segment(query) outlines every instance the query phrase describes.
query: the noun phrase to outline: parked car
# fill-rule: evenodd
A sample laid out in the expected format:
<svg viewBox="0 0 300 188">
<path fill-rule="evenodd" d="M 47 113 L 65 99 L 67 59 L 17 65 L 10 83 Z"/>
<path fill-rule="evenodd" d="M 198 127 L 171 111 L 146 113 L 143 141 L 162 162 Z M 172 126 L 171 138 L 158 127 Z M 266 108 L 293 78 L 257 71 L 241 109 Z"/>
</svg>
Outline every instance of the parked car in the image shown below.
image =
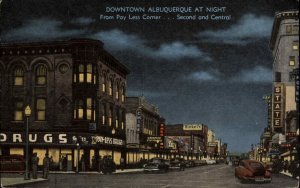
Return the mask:
<svg viewBox="0 0 300 188">
<path fill-rule="evenodd" d="M 195 162 L 196 166 L 200 166 L 207 165 L 207 164 L 206 160 L 196 160 Z"/>
<path fill-rule="evenodd" d="M 206 163 L 209 164 L 216 164 L 216 160 L 212 159 L 206 159 Z"/>
<path fill-rule="evenodd" d="M 242 160 L 238 163 L 240 164 L 236 167 L 235 168 L 235 177 L 239 179 L 242 182 L 250 181 L 255 182 L 271 182 L 272 178 L 271 177 L 271 173 L 264 165 L 264 164 L 258 161 L 252 160 Z"/>
<path fill-rule="evenodd" d="M 195 167 L 196 165 L 194 161 L 192 160 L 186 160 L 185 163 L 186 167 Z"/>
<path fill-rule="evenodd" d="M 180 171 L 184 171 L 186 166 L 186 165 L 183 158 L 174 158 L 170 160 L 170 167 L 168 168 L 172 169 L 176 169 Z"/>
<path fill-rule="evenodd" d="M 152 158 L 148 163 L 144 165 L 144 171 L 145 173 L 150 172 L 167 172 L 169 169 L 169 165 L 165 159 L 159 158 Z"/>
<path fill-rule="evenodd" d="M 0 156 L 0 172 L 24 172 L 25 170 L 25 159 L 23 155 L 9 155 L 7 156 Z"/>
</svg>

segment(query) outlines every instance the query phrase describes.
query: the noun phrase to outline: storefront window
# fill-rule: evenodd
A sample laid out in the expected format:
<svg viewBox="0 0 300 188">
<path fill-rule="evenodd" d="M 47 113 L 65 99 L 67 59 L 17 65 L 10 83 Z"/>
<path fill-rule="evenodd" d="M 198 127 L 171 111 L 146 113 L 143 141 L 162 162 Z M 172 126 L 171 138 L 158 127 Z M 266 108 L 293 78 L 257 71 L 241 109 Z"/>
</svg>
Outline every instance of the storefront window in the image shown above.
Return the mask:
<svg viewBox="0 0 300 188">
<path fill-rule="evenodd" d="M 100 149 L 99 154 L 103 159 L 103 157 L 108 155 L 109 157 L 109 155 L 112 156 L 112 151 L 110 150 L 101 150 Z"/>
<path fill-rule="evenodd" d="M 10 148 L 10 155 L 16 154 L 17 155 L 24 155 L 24 149 L 22 148 Z"/>
<path fill-rule="evenodd" d="M 121 153 L 120 151 L 114 151 L 114 162 L 117 164 L 115 165 L 120 165 Z"/>
<path fill-rule="evenodd" d="M 46 149 L 33 149 L 33 153 L 37 153 L 38 159 L 39 157 L 39 161 L 38 165 L 43 165 L 43 160 L 44 158 L 46 153 Z M 49 156 L 50 158 L 50 155 Z"/>
<path fill-rule="evenodd" d="M 48 154 L 49 152 L 49 157 L 52 157 L 53 163 L 54 166 L 58 166 L 59 165 L 60 153 L 59 149 L 49 149 Z"/>
</svg>

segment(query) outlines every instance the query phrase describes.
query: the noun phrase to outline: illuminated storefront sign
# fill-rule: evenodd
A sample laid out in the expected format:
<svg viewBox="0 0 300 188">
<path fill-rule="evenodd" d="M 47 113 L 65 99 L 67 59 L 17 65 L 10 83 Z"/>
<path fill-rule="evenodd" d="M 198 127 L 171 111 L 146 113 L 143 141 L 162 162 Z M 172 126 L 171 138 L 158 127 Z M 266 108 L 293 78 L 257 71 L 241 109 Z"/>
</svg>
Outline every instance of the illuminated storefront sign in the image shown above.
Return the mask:
<svg viewBox="0 0 300 188">
<path fill-rule="evenodd" d="M 279 85 L 275 85 L 274 88 L 274 94 L 273 103 L 274 101 L 273 108 L 273 127 L 275 128 L 279 128 L 283 127 L 282 115 L 283 105 L 282 99 L 283 93 L 283 85 L 281 84 Z"/>
<path fill-rule="evenodd" d="M 139 108 L 136 112 L 137 127 L 137 132 L 140 132 L 142 124 L 142 118 L 141 111 Z"/>
<path fill-rule="evenodd" d="M 211 147 L 216 147 L 218 144 L 218 142 L 208 142 L 208 145 L 206 146 Z"/>
<path fill-rule="evenodd" d="M 148 137 L 147 138 L 147 142 L 158 142 L 156 143 L 161 142 L 163 142 L 163 138 L 162 137 L 158 137 L 152 136 L 154 137 L 150 136 Z"/>
<path fill-rule="evenodd" d="M 183 126 L 183 130 L 188 131 L 201 131 L 202 129 L 202 124 L 184 124 Z"/>
<path fill-rule="evenodd" d="M 103 136 L 87 134 L 81 134 L 57 133 L 29 133 L 29 143 L 46 144 L 74 144 L 79 143 L 82 145 L 96 145 L 101 144 L 114 145 L 118 145 L 122 146 L 126 144 L 124 141 L 120 139 Z M 0 133 L 0 143 L 25 143 L 26 140 L 25 133 Z"/>
<path fill-rule="evenodd" d="M 160 123 L 160 127 L 159 134 L 161 137 L 164 137 L 165 133 L 165 124 L 164 123 Z M 164 142 L 161 142 L 160 145 L 160 149 L 163 149 L 164 147 Z"/>
</svg>

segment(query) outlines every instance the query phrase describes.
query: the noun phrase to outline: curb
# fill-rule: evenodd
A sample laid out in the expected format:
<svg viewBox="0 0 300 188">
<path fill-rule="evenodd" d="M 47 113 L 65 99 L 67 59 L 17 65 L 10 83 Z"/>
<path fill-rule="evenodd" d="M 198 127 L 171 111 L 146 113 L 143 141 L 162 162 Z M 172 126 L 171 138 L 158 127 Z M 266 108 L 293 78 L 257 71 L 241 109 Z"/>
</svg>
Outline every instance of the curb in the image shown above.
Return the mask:
<svg viewBox="0 0 300 188">
<path fill-rule="evenodd" d="M 13 183 L 6 185 L 1 184 L 1 188 L 10 187 L 20 186 L 24 185 L 28 185 L 42 182 L 49 181 L 49 179 L 42 179 L 38 181 L 23 182 L 19 183 Z"/>
<path fill-rule="evenodd" d="M 283 171 L 279 173 L 282 174 L 286 176 L 290 177 L 294 179 L 298 179 L 299 181 L 299 176 L 298 176 L 295 178 L 292 177 L 292 174 L 285 172 L 284 173 Z"/>
</svg>

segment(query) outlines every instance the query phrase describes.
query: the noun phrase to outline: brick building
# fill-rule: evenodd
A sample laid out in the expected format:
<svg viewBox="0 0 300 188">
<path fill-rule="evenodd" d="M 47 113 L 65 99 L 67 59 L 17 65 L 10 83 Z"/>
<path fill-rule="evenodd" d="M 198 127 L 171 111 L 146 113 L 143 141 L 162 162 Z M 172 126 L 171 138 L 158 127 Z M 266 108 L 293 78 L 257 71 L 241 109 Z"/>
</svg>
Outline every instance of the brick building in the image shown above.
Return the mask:
<svg viewBox="0 0 300 188">
<path fill-rule="evenodd" d="M 121 156 L 125 156 L 126 128 L 125 107 L 126 77 L 130 71 L 103 48 L 103 43 L 97 40 L 83 39 L 73 39 L 64 41 L 4 44 L 0 44 L 0 141 L 1 145 L 0 150 L 2 155 L 17 154 L 24 154 L 26 138 L 25 134 L 27 118 L 23 115 L 25 107 L 29 105 L 32 112 L 29 118 L 29 132 L 30 154 L 37 152 L 39 158 L 43 159 L 46 152 L 53 158 L 54 166 L 58 168 L 61 157 L 67 158 L 66 170 L 74 170 L 77 164 L 78 156 L 84 155 L 86 166 L 91 166 L 92 156 L 107 155 L 112 155 L 118 165 Z"/>
</svg>

